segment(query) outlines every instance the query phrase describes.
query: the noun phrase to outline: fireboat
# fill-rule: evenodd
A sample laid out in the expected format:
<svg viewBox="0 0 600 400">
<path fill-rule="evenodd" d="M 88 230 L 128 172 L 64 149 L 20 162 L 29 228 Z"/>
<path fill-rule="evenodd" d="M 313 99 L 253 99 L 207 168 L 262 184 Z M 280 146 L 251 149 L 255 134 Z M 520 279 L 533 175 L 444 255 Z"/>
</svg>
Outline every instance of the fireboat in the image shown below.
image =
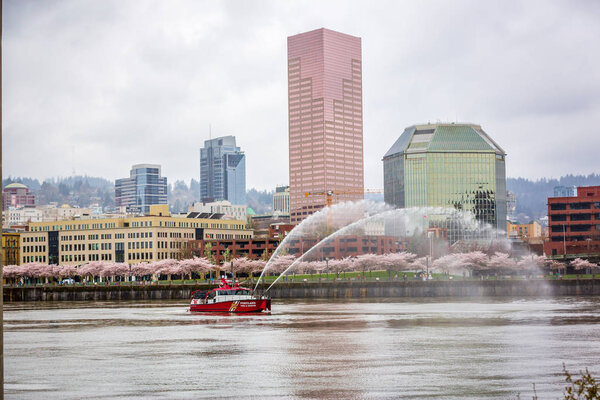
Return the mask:
<svg viewBox="0 0 600 400">
<path fill-rule="evenodd" d="M 221 279 L 220 287 L 208 291 L 204 290 L 197 290 L 191 293 L 191 297 L 190 312 L 211 312 L 234 313 L 243 313 L 271 311 L 271 299 L 265 296 L 253 294 L 251 289 L 240 287 L 237 283 L 231 288 L 225 279 Z"/>
</svg>

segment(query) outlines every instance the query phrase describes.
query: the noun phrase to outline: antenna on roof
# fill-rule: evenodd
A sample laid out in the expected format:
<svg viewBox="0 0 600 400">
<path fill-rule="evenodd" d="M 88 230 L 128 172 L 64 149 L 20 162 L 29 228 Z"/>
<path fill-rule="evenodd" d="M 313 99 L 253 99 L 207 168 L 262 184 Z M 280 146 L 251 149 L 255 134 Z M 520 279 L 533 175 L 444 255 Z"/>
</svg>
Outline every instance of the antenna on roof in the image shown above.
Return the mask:
<svg viewBox="0 0 600 400">
<path fill-rule="evenodd" d="M 211 131 L 211 125 L 209 122 L 209 140 L 213 139 L 212 138 Z"/>
</svg>

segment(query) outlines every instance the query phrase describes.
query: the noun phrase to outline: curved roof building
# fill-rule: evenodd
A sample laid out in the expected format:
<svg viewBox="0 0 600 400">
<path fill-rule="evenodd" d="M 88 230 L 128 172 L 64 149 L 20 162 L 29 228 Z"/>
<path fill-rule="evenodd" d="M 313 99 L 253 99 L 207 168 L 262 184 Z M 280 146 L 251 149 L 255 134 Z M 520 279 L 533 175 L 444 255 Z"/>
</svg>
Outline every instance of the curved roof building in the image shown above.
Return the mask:
<svg viewBox="0 0 600 400">
<path fill-rule="evenodd" d="M 505 151 L 487 135 L 479 125 L 458 123 L 435 123 L 437 124 L 414 125 L 407 128 L 384 156 L 384 196 L 386 203 L 402 208 L 423 206 L 452 208 L 471 212 L 481 222 L 488 223 L 501 230 L 505 230 L 506 218 L 506 202 Z"/>
<path fill-rule="evenodd" d="M 11 207 L 17 208 L 23 206 L 35 206 L 35 195 L 31 193 L 28 187 L 22 183 L 14 182 L 4 187 L 3 192 L 3 197 L 2 201 L 3 205 L 3 210 L 7 210 Z"/>
</svg>

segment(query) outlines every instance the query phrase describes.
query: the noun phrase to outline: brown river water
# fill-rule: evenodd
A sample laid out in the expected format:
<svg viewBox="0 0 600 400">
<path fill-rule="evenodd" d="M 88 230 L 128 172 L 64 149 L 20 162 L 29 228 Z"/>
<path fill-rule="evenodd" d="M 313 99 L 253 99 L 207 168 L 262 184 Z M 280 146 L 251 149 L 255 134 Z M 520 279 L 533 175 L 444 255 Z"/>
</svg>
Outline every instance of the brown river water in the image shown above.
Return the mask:
<svg viewBox="0 0 600 400">
<path fill-rule="evenodd" d="M 13 399 L 102 399 L 125 398 L 193 399 L 200 398 L 378 399 L 399 398 L 444 399 L 499 399 L 532 399 L 534 382 L 540 399 L 558 399 L 564 387 L 563 362 L 572 373 L 587 368 L 598 378 L 600 374 L 600 298 L 566 297 L 547 299 L 486 299 L 458 301 L 454 299 L 418 299 L 407 301 L 388 299 L 361 301 L 274 301 L 272 314 L 246 315 L 209 315 L 188 313 L 186 302 L 21 303 L 4 305 L 4 342 L 5 397 Z"/>
</svg>

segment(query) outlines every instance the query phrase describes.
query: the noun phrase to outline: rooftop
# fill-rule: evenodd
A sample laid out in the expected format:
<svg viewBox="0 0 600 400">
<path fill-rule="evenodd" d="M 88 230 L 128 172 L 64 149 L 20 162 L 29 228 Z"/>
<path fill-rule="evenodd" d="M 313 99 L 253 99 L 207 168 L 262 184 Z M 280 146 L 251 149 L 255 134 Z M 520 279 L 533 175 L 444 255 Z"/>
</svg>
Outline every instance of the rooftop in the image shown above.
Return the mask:
<svg viewBox="0 0 600 400">
<path fill-rule="evenodd" d="M 503 149 L 488 136 L 479 125 L 463 123 L 436 123 L 434 124 L 414 125 L 407 128 L 384 156 L 384 159 L 393 156 L 406 153 L 443 152 L 493 152 L 499 155 L 506 155 Z"/>
</svg>

